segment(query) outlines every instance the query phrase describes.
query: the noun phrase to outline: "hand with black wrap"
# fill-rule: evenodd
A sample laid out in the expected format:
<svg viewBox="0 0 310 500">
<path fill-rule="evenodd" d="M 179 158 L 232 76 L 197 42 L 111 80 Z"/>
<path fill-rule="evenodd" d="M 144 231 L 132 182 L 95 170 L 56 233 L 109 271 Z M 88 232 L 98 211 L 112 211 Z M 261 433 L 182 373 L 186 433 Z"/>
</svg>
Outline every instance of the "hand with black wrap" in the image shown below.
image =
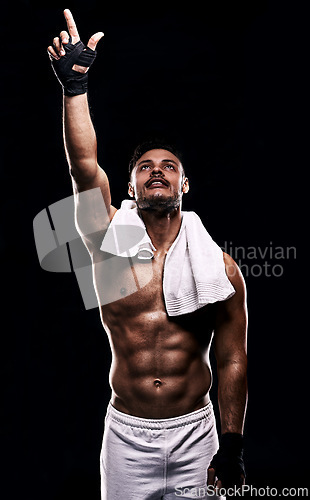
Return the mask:
<svg viewBox="0 0 310 500">
<path fill-rule="evenodd" d="M 235 487 L 239 488 L 244 484 L 245 472 L 243 458 L 243 434 L 227 432 L 227 433 L 222 434 L 218 451 L 214 456 L 208 468 L 208 485 L 213 485 L 219 488 L 224 488 L 226 489 Z"/>
<path fill-rule="evenodd" d="M 64 94 L 70 97 L 86 93 L 88 88 L 88 70 L 95 59 L 96 55 L 96 46 L 98 42 L 102 37 L 104 33 L 100 32 L 95 34 L 90 38 L 86 47 L 80 39 L 75 22 L 71 13 L 68 9 L 65 9 L 64 14 L 67 22 L 68 32 L 62 31 L 59 37 L 55 37 L 52 45 L 48 47 L 48 52 L 52 65 L 54 71 L 63 88 Z"/>
</svg>

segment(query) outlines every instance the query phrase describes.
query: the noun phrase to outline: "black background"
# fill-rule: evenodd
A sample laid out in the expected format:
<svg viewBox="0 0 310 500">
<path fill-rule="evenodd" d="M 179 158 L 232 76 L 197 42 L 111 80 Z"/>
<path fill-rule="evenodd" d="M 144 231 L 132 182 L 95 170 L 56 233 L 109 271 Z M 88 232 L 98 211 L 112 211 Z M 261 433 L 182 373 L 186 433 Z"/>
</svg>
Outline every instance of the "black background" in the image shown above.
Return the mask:
<svg viewBox="0 0 310 500">
<path fill-rule="evenodd" d="M 3 388 L 1 399 L 3 422 L 1 426 L 2 484 L 5 499 L 58 500 L 99 500 L 99 458 L 105 413 L 110 394 L 108 383 L 110 351 L 97 309 L 85 310 L 74 274 L 49 273 L 40 268 L 33 236 L 32 222 L 37 213 L 56 201 L 71 195 L 71 185 L 62 143 L 61 110 L 61 91 L 50 66 L 46 48 L 65 26 L 62 10 L 71 8 L 84 43 L 96 31 L 104 31 L 105 37 L 99 42 L 97 59 L 90 73 L 90 105 L 98 139 L 98 159 L 110 178 L 113 204 L 117 207 L 127 195 L 127 165 L 134 146 L 147 135 L 165 133 L 179 142 L 184 153 L 184 166 L 190 181 L 190 193 L 184 198 L 183 209 L 197 211 L 213 238 L 222 246 L 241 247 L 297 247 L 297 232 L 300 228 L 298 204 L 301 198 L 301 186 L 305 181 L 306 163 L 300 149 L 305 136 L 304 99 L 302 91 L 306 65 L 303 52 L 306 35 L 305 13 L 297 4 L 271 1 L 186 3 L 182 5 L 156 2 L 110 3 L 95 1 L 45 4 L 25 0 L 18 3 L 3 3 L 1 8 L 2 44 L 1 66 L 2 96 L 1 237 L 3 306 L 1 363 Z M 297 279 L 297 260 L 291 252 L 289 259 L 266 258 L 271 267 L 279 263 L 283 268 L 282 276 L 246 276 L 249 313 L 249 403 L 245 428 L 248 483 L 256 487 L 289 487 L 308 486 L 309 461 L 307 451 L 307 323 L 300 324 L 302 281 Z M 263 265 L 264 259 L 246 259 L 238 263 Z M 216 381 L 211 392 L 216 407 Z"/>
</svg>

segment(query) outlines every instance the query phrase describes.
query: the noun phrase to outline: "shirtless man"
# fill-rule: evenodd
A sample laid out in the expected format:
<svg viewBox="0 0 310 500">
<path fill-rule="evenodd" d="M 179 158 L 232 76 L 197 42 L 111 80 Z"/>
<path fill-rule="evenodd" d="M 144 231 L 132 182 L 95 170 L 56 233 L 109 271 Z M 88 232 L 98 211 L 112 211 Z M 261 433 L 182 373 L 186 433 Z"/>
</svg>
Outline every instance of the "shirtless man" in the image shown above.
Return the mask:
<svg viewBox="0 0 310 500">
<path fill-rule="evenodd" d="M 179 233 L 182 221 L 181 198 L 190 189 L 180 158 L 171 148 L 154 147 L 145 151 L 133 161 L 128 194 L 135 200 L 141 217 L 155 249 L 151 264 L 152 274 L 146 285 L 134 293 L 109 303 L 100 305 L 102 323 L 109 337 L 113 356 L 110 379 L 112 395 L 107 414 L 101 457 L 102 499 L 113 500 L 125 499 L 154 500 L 178 498 L 205 498 L 209 487 L 227 488 L 244 484 L 243 447 L 243 429 L 247 398 L 246 369 L 247 365 L 246 346 L 247 315 L 245 285 L 239 269 L 230 256 L 223 254 L 226 273 L 235 290 L 231 297 L 205 306 L 189 314 L 168 317 L 163 296 L 163 272 L 166 255 Z M 112 204 L 107 174 L 98 166 L 96 137 L 89 113 L 87 94 L 87 71 L 95 55 L 96 45 L 104 33 L 97 33 L 90 38 L 86 51 L 80 41 L 78 32 L 70 10 L 64 11 L 68 29 L 55 38 L 48 51 L 55 72 L 63 87 L 64 133 L 65 147 L 75 194 L 78 225 L 81 194 L 96 188 L 100 189 L 106 209 L 106 218 L 92 212 L 93 237 L 79 226 L 79 230 L 91 256 L 94 266 L 94 282 L 99 298 L 103 277 L 100 272 L 100 243 L 104 231 L 117 212 Z M 209 351 L 212 338 L 217 362 L 218 386 L 218 400 L 220 412 L 221 435 L 219 444 L 209 392 L 212 380 L 209 359 Z M 72 56 L 79 46 L 79 54 Z"/>
</svg>

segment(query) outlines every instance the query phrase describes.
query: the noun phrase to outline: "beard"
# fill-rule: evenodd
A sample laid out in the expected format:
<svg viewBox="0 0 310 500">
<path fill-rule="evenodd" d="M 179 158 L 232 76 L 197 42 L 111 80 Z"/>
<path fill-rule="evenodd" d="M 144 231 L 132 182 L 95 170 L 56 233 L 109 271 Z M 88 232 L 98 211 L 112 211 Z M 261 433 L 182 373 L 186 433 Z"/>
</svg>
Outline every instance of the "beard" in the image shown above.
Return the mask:
<svg viewBox="0 0 310 500">
<path fill-rule="evenodd" d="M 166 197 L 159 194 L 152 195 L 147 197 L 141 196 L 139 192 L 136 198 L 136 203 L 139 210 L 151 212 L 156 212 L 164 215 L 172 212 L 176 209 L 178 209 L 181 203 L 182 196 L 181 194 L 177 194 Z"/>
</svg>

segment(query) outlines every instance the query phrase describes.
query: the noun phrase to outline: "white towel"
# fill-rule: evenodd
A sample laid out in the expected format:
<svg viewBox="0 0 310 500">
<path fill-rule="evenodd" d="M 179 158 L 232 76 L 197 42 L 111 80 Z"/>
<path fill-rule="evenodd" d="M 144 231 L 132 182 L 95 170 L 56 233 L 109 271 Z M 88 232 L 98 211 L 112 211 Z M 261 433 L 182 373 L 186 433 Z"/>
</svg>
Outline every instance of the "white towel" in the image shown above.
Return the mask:
<svg viewBox="0 0 310 500">
<path fill-rule="evenodd" d="M 169 316 L 176 316 L 192 312 L 208 304 L 228 299 L 236 292 L 226 274 L 222 250 L 213 240 L 203 225 L 198 215 L 194 212 L 181 211 L 182 221 L 180 230 L 175 240 L 167 253 L 164 266 L 163 289 L 166 309 Z M 123 257 L 131 257 L 136 256 L 141 259 L 151 259 L 154 255 L 155 248 L 146 230 L 143 220 L 139 215 L 135 202 L 128 200 L 124 200 L 113 218 L 99 250 Z"/>
</svg>

